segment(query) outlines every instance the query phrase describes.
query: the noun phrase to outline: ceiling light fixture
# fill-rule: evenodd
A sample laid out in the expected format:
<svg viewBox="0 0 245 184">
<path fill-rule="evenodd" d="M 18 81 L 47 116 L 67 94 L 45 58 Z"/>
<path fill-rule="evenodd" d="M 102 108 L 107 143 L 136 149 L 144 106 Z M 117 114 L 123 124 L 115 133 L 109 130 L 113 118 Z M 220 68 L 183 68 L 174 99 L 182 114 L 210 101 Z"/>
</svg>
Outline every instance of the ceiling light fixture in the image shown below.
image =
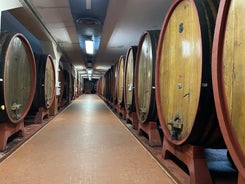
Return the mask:
<svg viewBox="0 0 245 184">
<path fill-rule="evenodd" d="M 89 9 L 90 11 L 91 7 L 91 0 L 86 0 L 86 9 Z"/>
<path fill-rule="evenodd" d="M 92 75 L 93 71 L 93 68 L 86 68 L 87 73 L 88 75 Z"/>
<path fill-rule="evenodd" d="M 93 41 L 91 40 L 85 40 L 86 53 L 89 54 L 93 54 L 94 51 L 93 46 L 94 48 L 93 44 Z"/>
</svg>

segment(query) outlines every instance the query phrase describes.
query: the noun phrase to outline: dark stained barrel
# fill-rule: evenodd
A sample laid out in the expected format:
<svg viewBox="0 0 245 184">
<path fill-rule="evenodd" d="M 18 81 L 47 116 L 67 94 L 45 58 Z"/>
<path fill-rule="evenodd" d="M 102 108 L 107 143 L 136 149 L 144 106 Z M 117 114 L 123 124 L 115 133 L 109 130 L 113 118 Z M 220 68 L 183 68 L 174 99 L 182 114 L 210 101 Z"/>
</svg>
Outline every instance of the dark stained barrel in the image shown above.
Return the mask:
<svg viewBox="0 0 245 184">
<path fill-rule="evenodd" d="M 124 72 L 125 58 L 124 56 L 120 56 L 119 61 L 117 65 L 117 104 L 121 106 L 122 107 L 124 107 L 124 93 L 123 95 L 124 87 Z"/>
<path fill-rule="evenodd" d="M 35 61 L 33 53 L 30 45 L 27 39 L 21 34 L 6 34 L 1 34 L 0 39 L 1 48 L 0 65 L 0 103 L 1 107 L 0 112 L 0 122 L 6 122 L 17 123 L 24 119 L 28 112 L 31 106 L 35 91 L 36 81 L 36 72 Z"/>
<path fill-rule="evenodd" d="M 58 107 L 61 107 L 62 105 L 62 101 L 64 90 L 64 72 L 62 66 L 59 66 L 59 70 L 58 72 L 59 78 L 58 78 L 60 93 L 58 99 Z"/>
<path fill-rule="evenodd" d="M 31 114 L 35 113 L 41 108 L 49 109 L 51 106 L 54 100 L 55 94 L 55 70 L 53 58 L 49 55 L 43 54 L 35 54 L 36 67 L 37 73 L 37 78 L 36 91 L 32 105 L 30 111 Z"/>
<path fill-rule="evenodd" d="M 106 79 L 105 83 L 106 87 L 105 85 L 106 89 L 106 93 L 105 96 L 107 103 L 110 103 L 112 95 L 112 89 L 111 91 L 112 86 L 111 71 L 111 67 L 105 74 L 105 81 Z"/>
<path fill-rule="evenodd" d="M 111 66 L 111 71 L 110 75 L 111 77 L 111 100 L 110 100 L 112 104 L 116 104 L 117 99 L 116 95 L 117 97 L 117 81 L 116 83 L 117 77 L 117 69 L 116 65 L 112 65 L 114 66 Z"/>
<path fill-rule="evenodd" d="M 104 85 L 105 85 L 104 82 L 104 78 L 102 75 L 99 80 L 97 82 L 97 94 L 102 97 L 103 97 Z"/>
<path fill-rule="evenodd" d="M 104 97 L 106 92 L 106 85 L 105 76 L 102 76 L 101 79 L 101 96 Z M 91 87 L 91 91 L 92 89 L 92 83 L 88 81 Z"/>
<path fill-rule="evenodd" d="M 155 97 L 155 71 L 156 53 L 158 40 L 160 31 L 158 30 L 152 30 L 142 33 L 138 46 L 136 61 L 135 70 L 135 98 L 136 112 L 139 120 L 144 123 L 151 121 L 157 121 L 157 113 Z"/>
<path fill-rule="evenodd" d="M 136 111 L 135 103 L 134 101 L 135 97 L 134 92 L 134 77 L 136 58 L 137 50 L 137 46 L 131 46 L 128 50 L 126 56 L 124 74 L 124 96 L 125 108 L 128 114 L 129 114 Z"/>
<path fill-rule="evenodd" d="M 162 26 L 158 47 L 156 69 L 156 94 L 158 114 L 163 131 L 166 138 L 175 145 L 179 145 L 187 143 L 193 145 L 199 145 L 205 147 L 210 147 L 217 148 L 224 147 L 223 139 L 219 127 L 215 109 L 212 89 L 211 68 L 212 44 L 215 24 L 219 1 L 209 0 L 192 0 L 188 1 L 180 0 L 175 0 L 170 8 Z"/>
<path fill-rule="evenodd" d="M 222 133 L 226 144 L 232 158 L 241 175 L 245 178 L 245 65 L 244 61 L 245 55 L 244 51 L 245 49 L 245 40 L 244 27 L 245 5 L 243 0 L 233 1 L 235 0 L 223 0 L 220 4 L 216 25 L 214 38 L 212 71 L 213 87 L 215 103 L 219 122 Z"/>
<path fill-rule="evenodd" d="M 64 70 L 64 89 L 63 96 L 62 98 L 66 105 L 71 103 L 73 97 L 74 91 L 74 86 L 71 72 L 67 70 Z"/>
</svg>

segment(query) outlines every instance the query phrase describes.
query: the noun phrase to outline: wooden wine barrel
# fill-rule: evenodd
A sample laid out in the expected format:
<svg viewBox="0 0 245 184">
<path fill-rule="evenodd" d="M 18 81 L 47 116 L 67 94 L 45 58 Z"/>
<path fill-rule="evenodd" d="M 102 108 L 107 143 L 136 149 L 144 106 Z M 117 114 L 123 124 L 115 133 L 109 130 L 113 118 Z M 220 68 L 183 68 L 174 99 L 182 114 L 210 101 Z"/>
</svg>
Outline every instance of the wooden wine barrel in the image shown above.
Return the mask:
<svg viewBox="0 0 245 184">
<path fill-rule="evenodd" d="M 5 33 L 0 35 L 1 52 L 0 59 L 0 103 L 1 107 L 0 112 L 0 122 L 4 122 L 19 123 L 27 114 L 31 106 L 32 101 L 34 97 L 36 82 L 36 74 L 35 61 L 33 53 L 30 45 L 28 41 L 25 36 L 19 33 L 15 34 L 9 34 Z"/>
<path fill-rule="evenodd" d="M 124 87 L 124 72 L 125 58 L 124 56 L 120 56 L 119 61 L 117 67 L 117 76 L 118 74 L 117 79 L 117 104 L 121 106 L 122 108 L 124 105 L 124 97 L 123 93 Z"/>
<path fill-rule="evenodd" d="M 109 69 L 105 74 L 105 78 L 106 82 L 105 80 L 106 85 L 105 83 L 106 87 L 106 91 L 105 98 L 107 102 L 110 102 L 111 94 L 111 69 Z"/>
<path fill-rule="evenodd" d="M 213 50 L 212 75 L 214 96 L 217 113 L 220 126 L 226 145 L 235 164 L 239 171 L 245 179 L 245 111 L 244 107 L 245 101 L 245 64 L 243 60 L 245 57 L 245 43 L 244 26 L 243 22 L 245 13 L 245 5 L 243 0 L 233 1 L 224 0 L 220 3 L 215 32 Z"/>
<path fill-rule="evenodd" d="M 106 89 L 106 85 L 105 76 L 103 76 L 101 77 L 101 81 L 102 87 L 101 85 L 102 89 L 102 97 L 105 97 Z M 90 83 L 91 85 L 92 88 L 92 83 Z M 92 90 L 92 89 L 91 88 L 91 90 Z"/>
<path fill-rule="evenodd" d="M 111 88 L 111 95 L 110 100 L 113 105 L 116 101 L 116 86 L 117 88 L 116 81 L 117 78 L 116 73 L 116 65 L 112 65 L 114 66 L 111 66 L 111 71 L 110 75 L 111 81 L 111 86 L 110 84 Z"/>
<path fill-rule="evenodd" d="M 199 145 L 205 147 L 211 147 L 215 148 L 224 147 L 223 139 L 219 127 L 214 102 L 212 90 L 211 67 L 212 43 L 216 17 L 219 1 L 209 0 L 205 1 L 199 0 L 192 0 L 188 1 L 180 0 L 176 0 L 171 6 L 163 23 L 160 35 L 157 53 L 156 72 L 156 94 L 158 114 L 159 118 L 165 137 L 171 142 L 176 145 L 180 145 L 186 143 L 193 145 Z"/>
<path fill-rule="evenodd" d="M 59 75 L 59 79 L 58 79 L 60 87 L 60 93 L 58 99 L 58 107 L 61 107 L 62 105 L 62 99 L 64 91 L 64 72 L 62 67 L 60 64 L 58 74 Z"/>
<path fill-rule="evenodd" d="M 30 111 L 30 114 L 34 114 L 41 108 L 49 109 L 51 106 L 54 100 L 55 94 L 55 70 L 53 58 L 49 55 L 41 54 L 35 54 L 35 58 L 36 64 L 37 75 L 36 92 L 33 101 Z"/>
<path fill-rule="evenodd" d="M 128 114 L 129 114 L 136 111 L 134 99 L 134 78 L 135 67 L 137 50 L 137 46 L 132 46 L 128 49 L 125 62 L 124 83 L 124 96 L 125 108 Z"/>
<path fill-rule="evenodd" d="M 135 98 L 136 112 L 139 120 L 143 123 L 150 121 L 157 121 L 157 113 L 155 97 L 155 71 L 156 53 L 158 40 L 160 31 L 158 30 L 147 31 L 142 34 L 138 45 L 136 61 L 135 70 Z"/>
</svg>

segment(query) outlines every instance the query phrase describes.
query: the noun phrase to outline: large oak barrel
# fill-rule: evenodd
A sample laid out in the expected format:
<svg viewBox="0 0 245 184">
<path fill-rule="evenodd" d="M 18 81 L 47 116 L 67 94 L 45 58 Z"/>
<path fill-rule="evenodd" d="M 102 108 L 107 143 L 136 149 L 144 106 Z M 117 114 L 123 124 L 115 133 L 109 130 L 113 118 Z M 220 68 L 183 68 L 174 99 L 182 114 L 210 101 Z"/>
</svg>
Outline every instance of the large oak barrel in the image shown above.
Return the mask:
<svg viewBox="0 0 245 184">
<path fill-rule="evenodd" d="M 135 70 L 135 99 L 136 111 L 138 118 L 140 122 L 145 123 L 151 121 L 157 121 L 157 113 L 155 97 L 155 71 L 156 53 L 158 40 L 160 31 L 158 30 L 151 30 L 145 32 L 142 34 L 138 45 L 136 61 Z"/>
<path fill-rule="evenodd" d="M 0 114 L 0 122 L 5 122 L 18 123 L 25 118 L 31 106 L 32 101 L 34 97 L 36 81 L 36 72 L 34 56 L 30 45 L 28 41 L 24 35 L 18 33 L 16 34 L 9 34 L 5 33 L 1 34 L 0 41 L 1 46 L 0 67 L 0 103 L 1 107 Z"/>
<path fill-rule="evenodd" d="M 105 80 L 105 92 L 104 97 L 107 103 L 108 102 L 110 101 L 111 92 L 110 88 L 111 90 L 111 79 L 110 72 L 111 74 L 111 69 L 110 69 L 104 74 Z"/>
<path fill-rule="evenodd" d="M 111 95 L 110 100 L 112 104 L 115 104 L 116 102 L 116 93 L 117 95 L 116 91 L 117 87 L 116 89 L 117 85 L 116 80 L 117 79 L 116 70 L 116 65 L 112 65 L 111 68 L 110 76 L 111 80 L 111 86 L 110 84 L 111 88 Z"/>
<path fill-rule="evenodd" d="M 225 0 L 220 3 L 219 11 L 216 24 L 214 40 L 213 51 L 212 75 L 214 96 L 217 114 L 221 130 L 226 144 L 231 156 L 241 175 L 245 178 L 245 105 L 245 65 L 244 61 L 245 55 L 244 51 L 245 49 L 244 19 L 245 13 L 245 5 L 243 0 L 233 1 L 235 0 Z"/>
<path fill-rule="evenodd" d="M 62 65 L 60 63 L 59 68 L 58 75 L 59 89 L 60 91 L 58 99 L 58 107 L 61 107 L 62 105 L 62 99 L 64 91 L 64 73 Z"/>
<path fill-rule="evenodd" d="M 112 89 L 113 93 L 113 104 L 116 105 L 117 105 L 118 99 L 117 100 L 118 94 L 117 96 L 118 90 L 118 63 L 114 65 L 114 72 L 111 74 L 113 74 L 114 82 L 113 84 L 115 85 L 111 87 L 114 89 Z"/>
<path fill-rule="evenodd" d="M 123 93 L 124 87 L 124 72 L 125 58 L 124 56 L 120 56 L 119 61 L 117 65 L 117 104 L 122 107 L 124 107 L 124 97 Z"/>
<path fill-rule="evenodd" d="M 136 58 L 137 50 L 137 46 L 131 46 L 128 50 L 126 55 L 124 75 L 124 96 L 125 108 L 128 114 L 129 114 L 136 111 L 134 99 L 135 99 L 134 90 L 134 77 Z"/>
<path fill-rule="evenodd" d="M 41 108 L 49 109 L 51 106 L 54 100 L 55 94 L 55 70 L 53 58 L 49 55 L 43 54 L 35 54 L 36 67 L 37 73 L 37 78 L 36 91 L 32 105 L 30 111 L 31 114 L 35 113 Z"/>
<path fill-rule="evenodd" d="M 175 0 L 171 6 L 163 23 L 158 44 L 156 70 L 156 94 L 158 114 L 159 118 L 165 137 L 174 144 L 179 145 L 186 143 L 193 145 L 199 145 L 205 147 L 219 148 L 224 146 L 223 139 L 219 127 L 215 109 L 212 89 L 211 68 L 212 43 L 217 12 L 219 2 L 214 0 L 191 0 L 187 1 L 183 0 Z"/>
</svg>

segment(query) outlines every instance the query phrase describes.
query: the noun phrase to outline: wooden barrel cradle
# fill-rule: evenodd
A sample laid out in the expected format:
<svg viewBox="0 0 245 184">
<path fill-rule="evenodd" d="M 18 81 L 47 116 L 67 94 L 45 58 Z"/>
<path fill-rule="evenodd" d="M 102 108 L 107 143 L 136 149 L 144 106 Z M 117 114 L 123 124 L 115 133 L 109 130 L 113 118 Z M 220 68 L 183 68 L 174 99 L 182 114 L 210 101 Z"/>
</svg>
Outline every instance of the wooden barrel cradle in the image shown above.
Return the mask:
<svg viewBox="0 0 245 184">
<path fill-rule="evenodd" d="M 239 171 L 245 181 L 245 108 L 245 64 L 243 60 L 245 57 L 244 49 L 245 50 L 244 20 L 245 12 L 245 5 L 243 0 L 230 1 L 226 0 L 221 2 L 219 9 L 215 31 L 213 50 L 212 76 L 213 82 L 213 87 L 215 103 L 220 126 L 225 142 L 233 160 Z"/>
<path fill-rule="evenodd" d="M 128 114 L 132 113 L 130 112 L 135 112 L 136 108 L 135 109 L 134 94 L 134 75 L 136 59 L 137 50 L 137 46 L 132 46 L 128 49 L 125 62 L 124 83 L 124 96 L 125 108 Z"/>
<path fill-rule="evenodd" d="M 53 58 L 49 55 L 41 54 L 35 54 L 36 67 L 37 73 L 37 78 L 36 91 L 32 105 L 30 111 L 31 114 L 36 113 L 39 109 L 40 108 L 49 109 L 51 106 L 54 100 L 55 94 L 55 70 Z"/>
<path fill-rule="evenodd" d="M 143 123 L 151 121 L 157 121 L 157 112 L 155 98 L 155 71 L 156 53 L 158 40 L 160 31 L 158 30 L 153 30 L 144 32 L 140 39 L 138 46 L 135 69 L 135 102 L 137 115 L 139 120 Z"/>
<path fill-rule="evenodd" d="M 117 68 L 118 73 L 116 74 L 118 74 L 117 79 L 117 103 L 120 107 L 124 107 L 124 93 L 123 95 L 124 87 L 124 70 L 125 62 L 125 58 L 124 56 L 120 56 L 119 61 L 117 66 L 118 70 Z"/>
<path fill-rule="evenodd" d="M 28 41 L 24 35 L 18 33 L 16 34 L 11 34 L 3 33 L 0 38 L 1 47 L 0 66 L 0 103 L 1 107 L 0 114 L 0 122 L 5 122 L 18 123 L 24 119 L 28 112 L 31 106 L 32 101 L 34 97 L 36 82 L 36 72 L 34 56 L 30 45 Z"/>
<path fill-rule="evenodd" d="M 156 94 L 158 114 L 159 118 L 165 137 L 172 143 L 176 145 L 188 144 L 216 148 L 224 147 L 223 139 L 219 127 L 213 99 L 211 75 L 211 55 L 213 36 L 217 12 L 219 1 L 209 0 L 204 1 L 200 0 L 176 0 L 171 6 L 163 23 L 158 44 L 156 68 Z"/>
</svg>

